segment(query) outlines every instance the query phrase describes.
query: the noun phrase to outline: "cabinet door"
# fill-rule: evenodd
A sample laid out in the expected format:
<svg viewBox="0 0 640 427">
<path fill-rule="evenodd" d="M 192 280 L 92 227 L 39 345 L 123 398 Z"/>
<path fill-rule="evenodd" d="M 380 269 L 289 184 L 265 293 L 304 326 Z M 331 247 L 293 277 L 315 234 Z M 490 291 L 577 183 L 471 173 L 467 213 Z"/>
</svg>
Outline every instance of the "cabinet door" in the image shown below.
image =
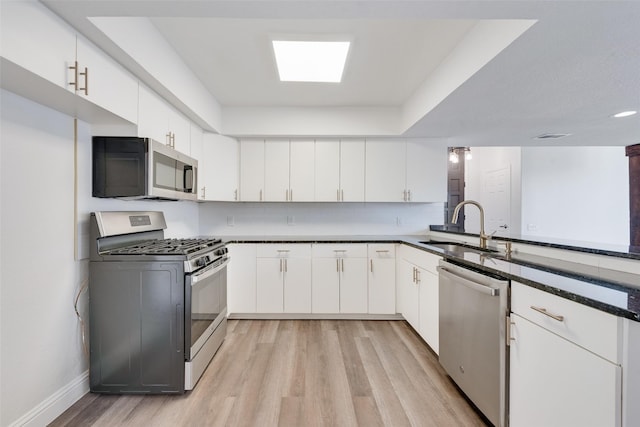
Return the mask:
<svg viewBox="0 0 640 427">
<path fill-rule="evenodd" d="M 0 38 L 2 42 L 0 46 L 2 57 L 62 88 L 73 91 L 73 87 L 69 86 L 69 82 L 73 81 L 73 70 L 69 70 L 68 66 L 73 66 L 76 56 L 76 33 L 65 22 L 39 2 L 13 1 L 2 1 L 0 17 Z"/>
<path fill-rule="evenodd" d="M 190 142 L 191 140 L 190 149 L 190 153 L 184 153 L 199 161 L 197 166 L 202 167 L 200 163 L 202 158 L 202 149 L 204 135 L 204 131 L 200 127 L 193 123 L 190 123 Z M 236 160 L 237 162 L 237 155 Z"/>
<path fill-rule="evenodd" d="M 290 186 L 289 201 L 303 202 L 308 201 L 314 201 L 315 179 L 315 143 L 311 140 L 301 140 L 303 141 L 292 140 L 290 144 Z"/>
<path fill-rule="evenodd" d="M 81 73 L 87 67 L 87 76 L 78 75 L 78 86 L 87 88 L 86 94 L 84 90 L 76 91 L 81 97 L 85 97 L 93 103 L 116 115 L 120 116 L 132 123 L 138 123 L 138 80 L 130 74 L 103 52 L 83 37 L 78 34 L 77 39 L 77 58 Z"/>
<path fill-rule="evenodd" d="M 395 245 L 391 244 L 368 244 L 369 267 L 368 280 L 368 312 L 372 314 L 396 314 L 396 272 Z"/>
<path fill-rule="evenodd" d="M 264 158 L 265 169 L 264 180 L 265 201 L 288 201 L 289 189 L 289 142 L 285 140 L 269 140 L 265 141 Z"/>
<path fill-rule="evenodd" d="M 407 184 L 406 183 L 408 201 L 417 202 L 442 202 L 446 201 L 447 188 L 447 165 L 446 148 L 442 147 L 436 147 L 430 146 L 426 141 L 409 141 L 406 143 L 407 151 L 406 160 L 407 168 L 406 172 Z"/>
<path fill-rule="evenodd" d="M 439 291 L 438 276 L 429 271 L 420 268 L 418 270 L 419 294 L 419 333 L 436 354 L 439 354 Z"/>
<path fill-rule="evenodd" d="M 365 201 L 365 144 L 364 140 L 343 140 L 340 144 L 340 200 L 346 202 L 360 202 Z"/>
<path fill-rule="evenodd" d="M 264 180 L 265 166 L 264 161 L 265 149 L 263 140 L 240 140 L 240 199 L 243 201 L 264 201 Z"/>
<path fill-rule="evenodd" d="M 312 313 L 340 313 L 340 279 L 339 272 L 340 266 L 339 259 L 335 258 L 312 258 Z"/>
<path fill-rule="evenodd" d="M 256 244 L 233 244 L 227 246 L 229 250 L 229 254 L 231 259 L 228 265 L 228 284 L 227 295 L 228 313 L 232 314 L 237 313 L 256 313 Z"/>
<path fill-rule="evenodd" d="M 285 272 L 284 279 L 284 313 L 311 313 L 312 307 L 311 303 L 312 297 L 311 258 L 289 258 L 284 260 L 284 268 Z"/>
<path fill-rule="evenodd" d="M 315 145 L 315 201 L 330 202 L 335 202 L 340 200 L 340 142 L 335 140 L 316 140 Z"/>
<path fill-rule="evenodd" d="M 371 202 L 405 202 L 406 194 L 406 145 L 404 141 L 400 140 L 386 140 L 382 141 L 375 140 L 366 142 L 366 183 L 365 187 L 366 195 L 366 201 Z"/>
<path fill-rule="evenodd" d="M 172 145 L 174 149 L 184 154 L 190 155 L 191 150 L 190 129 L 190 124 L 189 120 L 176 110 L 169 106 L 169 115 L 168 117 L 169 131 L 172 135 Z"/>
<path fill-rule="evenodd" d="M 144 85 L 139 84 L 138 127 L 138 137 L 150 138 L 162 143 L 169 145 L 169 124 L 168 120 L 169 114 L 169 107 L 160 96 Z"/>
<path fill-rule="evenodd" d="M 417 331 L 419 330 L 419 289 L 415 279 L 417 270 L 415 266 L 405 260 L 402 260 L 397 263 L 398 268 L 397 281 L 397 311 L 402 314 L 406 321 Z"/>
<path fill-rule="evenodd" d="M 510 424 L 517 427 L 539 426 L 621 426 L 621 367 L 599 357 L 529 321 L 512 313 L 512 336 L 510 356 Z"/>
<path fill-rule="evenodd" d="M 367 313 L 368 309 L 367 258 L 340 258 L 340 313 Z"/>
<path fill-rule="evenodd" d="M 236 201 L 238 194 L 238 177 L 239 173 L 238 168 L 239 158 L 238 141 L 232 138 L 215 134 L 208 133 L 204 136 L 202 160 L 199 163 L 200 190 L 199 195 L 203 200 L 224 201 Z"/>
<path fill-rule="evenodd" d="M 256 269 L 257 273 L 256 296 L 256 307 L 258 313 L 283 313 L 283 300 L 284 259 L 280 258 L 257 258 Z"/>
</svg>

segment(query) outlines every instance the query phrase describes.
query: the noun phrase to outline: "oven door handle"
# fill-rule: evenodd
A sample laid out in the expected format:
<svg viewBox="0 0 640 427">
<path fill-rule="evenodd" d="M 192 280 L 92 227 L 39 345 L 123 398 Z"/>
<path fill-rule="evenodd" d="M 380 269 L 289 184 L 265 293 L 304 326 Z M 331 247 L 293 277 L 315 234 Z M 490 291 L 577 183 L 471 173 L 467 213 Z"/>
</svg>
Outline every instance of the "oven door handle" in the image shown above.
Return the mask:
<svg viewBox="0 0 640 427">
<path fill-rule="evenodd" d="M 191 283 L 192 286 L 196 284 L 200 281 L 204 280 L 212 276 L 225 268 L 230 261 L 230 257 L 227 257 L 222 264 L 220 264 L 214 267 L 208 267 L 201 271 L 193 275 L 192 274 Z"/>
<path fill-rule="evenodd" d="M 498 296 L 500 292 L 499 293 L 499 289 L 493 288 L 489 286 L 470 280 L 455 274 L 451 272 L 440 266 L 436 268 L 441 275 L 467 287 L 473 290 L 486 294 L 490 296 Z"/>
</svg>

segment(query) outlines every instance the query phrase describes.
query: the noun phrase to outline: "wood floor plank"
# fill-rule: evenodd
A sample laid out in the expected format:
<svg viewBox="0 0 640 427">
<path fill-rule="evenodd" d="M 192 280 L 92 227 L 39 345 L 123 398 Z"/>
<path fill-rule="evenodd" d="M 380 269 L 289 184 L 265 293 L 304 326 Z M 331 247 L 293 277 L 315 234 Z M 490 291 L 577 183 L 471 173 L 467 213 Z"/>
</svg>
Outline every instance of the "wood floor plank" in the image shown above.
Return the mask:
<svg viewBox="0 0 640 427">
<path fill-rule="evenodd" d="M 119 396 L 90 394 L 82 398 L 50 425 L 56 427 L 73 427 L 124 426 L 128 427 L 235 426 L 283 427 L 314 426 L 482 426 L 484 422 L 440 367 L 437 357 L 404 321 L 288 320 L 233 320 L 228 322 L 227 337 L 194 390 L 181 395 L 125 395 Z"/>
</svg>

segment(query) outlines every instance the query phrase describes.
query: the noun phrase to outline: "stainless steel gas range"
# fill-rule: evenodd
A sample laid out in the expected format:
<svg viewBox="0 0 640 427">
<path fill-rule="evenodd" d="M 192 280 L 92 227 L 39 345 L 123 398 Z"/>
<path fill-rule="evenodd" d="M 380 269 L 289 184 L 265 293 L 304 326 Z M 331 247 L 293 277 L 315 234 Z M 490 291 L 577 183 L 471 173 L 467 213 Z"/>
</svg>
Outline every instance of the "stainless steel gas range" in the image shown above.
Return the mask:
<svg viewBox="0 0 640 427">
<path fill-rule="evenodd" d="M 155 211 L 143 212 L 104 211 L 91 214 L 91 243 L 89 290 L 90 332 L 90 388 L 93 393 L 182 393 L 193 388 L 226 336 L 226 269 L 229 259 L 225 245 L 218 239 L 208 238 L 186 239 L 164 239 L 166 224 L 163 213 Z"/>
</svg>

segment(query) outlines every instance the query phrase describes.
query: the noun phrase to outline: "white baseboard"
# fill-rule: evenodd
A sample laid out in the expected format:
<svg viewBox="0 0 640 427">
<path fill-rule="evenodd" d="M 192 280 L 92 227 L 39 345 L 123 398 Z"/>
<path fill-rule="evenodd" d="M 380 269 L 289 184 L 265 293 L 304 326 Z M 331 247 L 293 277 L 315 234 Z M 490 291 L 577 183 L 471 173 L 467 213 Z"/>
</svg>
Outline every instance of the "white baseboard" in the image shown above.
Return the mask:
<svg viewBox="0 0 640 427">
<path fill-rule="evenodd" d="M 49 424 L 77 401 L 89 391 L 89 371 L 87 370 L 79 376 L 50 396 L 10 425 L 9 427 L 40 427 Z"/>
</svg>

